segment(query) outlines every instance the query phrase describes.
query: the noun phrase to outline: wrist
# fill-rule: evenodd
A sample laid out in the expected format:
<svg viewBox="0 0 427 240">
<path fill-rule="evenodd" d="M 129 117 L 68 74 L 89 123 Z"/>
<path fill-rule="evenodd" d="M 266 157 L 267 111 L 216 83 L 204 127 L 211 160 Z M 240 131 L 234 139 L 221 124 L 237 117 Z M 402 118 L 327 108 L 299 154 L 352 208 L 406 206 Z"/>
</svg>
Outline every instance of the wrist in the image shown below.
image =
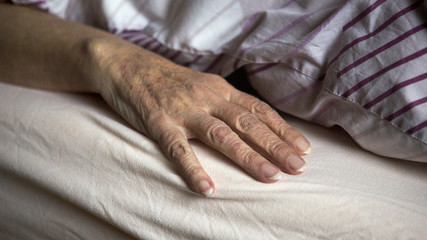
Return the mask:
<svg viewBox="0 0 427 240">
<path fill-rule="evenodd" d="M 108 80 L 106 72 L 107 68 L 107 55 L 109 51 L 108 46 L 108 42 L 101 37 L 97 37 L 93 38 L 82 40 L 81 47 L 83 54 L 80 54 L 80 67 L 83 77 L 85 83 L 89 91 L 100 94 L 103 88 L 100 86 L 105 86 Z"/>
<path fill-rule="evenodd" d="M 93 91 L 102 95 L 124 86 L 129 85 L 135 80 L 142 80 L 149 76 L 155 77 L 165 70 L 169 71 L 173 71 L 173 69 L 182 68 L 174 63 L 158 55 L 133 44 L 113 36 L 108 35 L 104 37 L 96 37 L 85 41 L 84 46 L 87 64 L 86 63 L 85 73 Z"/>
</svg>

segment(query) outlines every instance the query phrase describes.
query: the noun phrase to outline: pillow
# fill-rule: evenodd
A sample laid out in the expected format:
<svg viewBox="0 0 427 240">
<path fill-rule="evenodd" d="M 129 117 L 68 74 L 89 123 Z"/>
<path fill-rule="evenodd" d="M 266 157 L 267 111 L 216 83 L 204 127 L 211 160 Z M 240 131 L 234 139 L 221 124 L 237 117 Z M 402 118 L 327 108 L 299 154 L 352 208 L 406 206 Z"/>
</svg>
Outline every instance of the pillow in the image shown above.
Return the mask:
<svg viewBox="0 0 427 240">
<path fill-rule="evenodd" d="M 347 4 L 335 12 L 296 46 L 294 52 L 287 52 L 278 61 L 268 64 L 254 64 L 247 66 L 252 84 L 271 104 L 281 110 L 325 126 L 339 125 L 346 130 L 359 145 L 368 150 L 384 156 L 424 162 L 427 162 L 427 64 L 427 24 L 425 16 L 426 6 L 422 1 L 402 1 L 396 2 L 376 1 L 371 4 L 361 2 L 357 3 Z M 306 67 L 311 64 L 318 65 L 311 70 Z M 319 56 L 323 56 L 324 60 L 319 62 Z"/>
</svg>

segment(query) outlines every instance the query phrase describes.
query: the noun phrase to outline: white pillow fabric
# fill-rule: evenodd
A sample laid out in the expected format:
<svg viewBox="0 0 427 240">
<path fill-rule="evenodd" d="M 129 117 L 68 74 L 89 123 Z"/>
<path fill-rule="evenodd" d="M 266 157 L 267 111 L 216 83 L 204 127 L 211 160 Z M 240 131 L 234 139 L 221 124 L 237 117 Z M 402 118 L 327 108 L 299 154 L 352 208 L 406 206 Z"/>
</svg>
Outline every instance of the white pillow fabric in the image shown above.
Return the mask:
<svg viewBox="0 0 427 240">
<path fill-rule="evenodd" d="M 276 1 L 179 1 L 175 0 L 149 1 L 124 0 L 116 1 L 51 1 L 15 0 L 14 3 L 29 4 L 67 19 L 99 27 L 183 65 L 202 71 L 217 73 L 225 76 L 243 65 L 247 69 L 251 83 L 264 99 L 280 110 L 310 121 L 326 126 L 338 125 L 345 129 L 359 145 L 372 152 L 386 156 L 416 161 L 427 162 L 427 59 L 426 2 L 421 0 L 389 1 L 384 0 L 358 1 L 331 0 L 327 1 L 292 0 Z"/>
</svg>

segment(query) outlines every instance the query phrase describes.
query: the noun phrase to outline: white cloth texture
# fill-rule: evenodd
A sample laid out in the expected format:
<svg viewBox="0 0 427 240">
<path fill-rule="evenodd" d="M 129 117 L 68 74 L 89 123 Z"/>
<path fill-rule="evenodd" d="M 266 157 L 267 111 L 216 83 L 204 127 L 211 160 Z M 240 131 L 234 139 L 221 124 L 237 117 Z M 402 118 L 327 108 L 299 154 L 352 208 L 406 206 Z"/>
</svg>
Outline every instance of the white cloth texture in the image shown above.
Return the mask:
<svg viewBox="0 0 427 240">
<path fill-rule="evenodd" d="M 110 109 L 99 96 L 47 92 L 0 83 L 0 239 L 422 239 L 426 237 L 427 207 L 427 164 L 397 160 L 377 156 L 358 147 L 346 133 L 337 128 L 327 129 L 288 116 L 284 117 L 309 138 L 313 147 L 313 153 L 306 157 L 307 167 L 306 172 L 299 176 L 283 175 L 279 183 L 265 184 L 256 181 L 220 154 L 195 141 L 191 143 L 203 166 L 216 184 L 216 191 L 211 199 L 194 194 L 183 181 L 174 163 L 167 160 L 156 144 L 136 131 Z"/>
</svg>

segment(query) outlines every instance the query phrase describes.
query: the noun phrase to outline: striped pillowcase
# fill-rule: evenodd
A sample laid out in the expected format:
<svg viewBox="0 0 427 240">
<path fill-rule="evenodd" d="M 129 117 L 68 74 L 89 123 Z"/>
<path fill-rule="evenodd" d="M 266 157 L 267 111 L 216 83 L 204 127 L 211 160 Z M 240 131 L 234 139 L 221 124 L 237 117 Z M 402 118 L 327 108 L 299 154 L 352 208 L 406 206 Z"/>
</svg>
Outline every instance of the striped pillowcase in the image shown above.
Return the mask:
<svg viewBox="0 0 427 240">
<path fill-rule="evenodd" d="M 279 61 L 267 64 L 254 64 L 247 66 L 251 82 L 256 90 L 274 106 L 283 111 L 325 126 L 339 125 L 347 131 L 356 142 L 364 148 L 375 153 L 390 157 L 418 161 L 427 162 L 427 28 L 426 2 L 421 0 L 396 2 L 383 0 L 347 4 L 335 12 L 300 43 L 319 46 L 317 53 L 310 47 L 303 47 L 290 57 L 286 55 L 282 56 Z M 313 55 L 326 55 L 325 60 L 318 65 L 318 71 L 306 71 L 305 66 Z"/>
</svg>

